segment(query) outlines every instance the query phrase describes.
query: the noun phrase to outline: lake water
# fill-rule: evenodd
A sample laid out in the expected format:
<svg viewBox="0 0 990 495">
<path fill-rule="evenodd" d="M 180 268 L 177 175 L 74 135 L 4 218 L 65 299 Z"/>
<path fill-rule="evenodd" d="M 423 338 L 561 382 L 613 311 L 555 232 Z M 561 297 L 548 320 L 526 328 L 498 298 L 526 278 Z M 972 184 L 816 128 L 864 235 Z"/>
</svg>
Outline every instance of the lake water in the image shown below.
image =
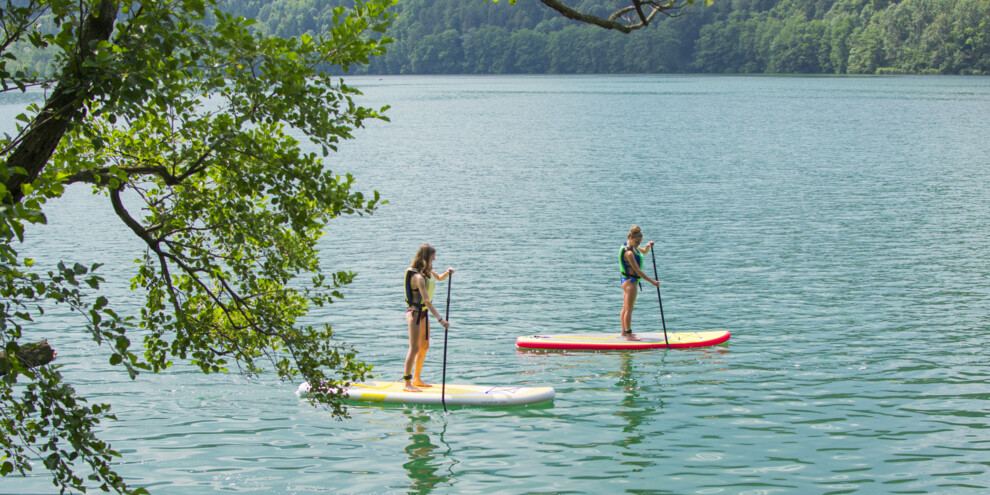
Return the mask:
<svg viewBox="0 0 990 495">
<path fill-rule="evenodd" d="M 390 123 L 373 123 L 327 161 L 333 171 L 354 173 L 362 190 L 377 189 L 391 202 L 373 216 L 335 219 L 322 242 L 325 269 L 358 272 L 343 301 L 311 313 L 312 321 L 329 321 L 385 381 L 399 379 L 407 345 L 401 284 L 403 271 L 422 242 L 438 246 L 437 268 L 454 267 L 447 372 L 448 382 L 556 387 L 557 399 L 547 407 L 495 409 L 353 406 L 344 422 L 294 396 L 295 383 L 200 374 L 185 365 L 130 381 L 81 330 L 80 320 L 58 313 L 40 322 L 31 338 L 48 337 L 69 380 L 91 400 L 111 403 L 119 421 L 105 424 L 101 435 L 125 455 L 118 469 L 133 484 L 160 494 L 237 493 L 635 493 L 705 494 L 986 493 L 990 484 L 990 77 L 863 77 L 503 76 L 499 77 L 356 77 L 348 80 L 364 90 L 366 106 L 392 105 Z M 618 248 L 633 223 L 655 242 L 667 330 L 731 330 L 728 344 L 702 349 L 588 353 L 516 351 L 513 339 L 522 334 L 619 331 Z M 142 297 L 126 290 L 140 246 L 112 221 L 109 206 L 80 189 L 51 205 L 49 227 L 33 229 L 23 250 L 45 263 L 104 261 L 107 274 L 124 277 L 110 288 L 117 307 L 136 312 Z M 638 332 L 662 327 L 654 291 L 641 292 L 632 323 Z M 52 493 L 41 464 L 30 477 L 0 480 L 2 493 Z M 440 381 L 444 337 L 436 325 L 424 378 Z M 8 117 L 24 101 L 7 99 L 0 109 Z"/>
</svg>

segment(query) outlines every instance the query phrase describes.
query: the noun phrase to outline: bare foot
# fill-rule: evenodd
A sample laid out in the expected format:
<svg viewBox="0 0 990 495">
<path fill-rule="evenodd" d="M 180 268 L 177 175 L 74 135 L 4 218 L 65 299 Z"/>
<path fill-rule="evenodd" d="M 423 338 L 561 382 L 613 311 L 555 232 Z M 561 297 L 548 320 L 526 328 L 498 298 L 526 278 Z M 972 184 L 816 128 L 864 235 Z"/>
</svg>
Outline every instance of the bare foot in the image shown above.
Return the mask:
<svg viewBox="0 0 990 495">
<path fill-rule="evenodd" d="M 624 335 L 627 341 L 641 341 L 642 339 L 637 336 L 633 333 L 629 333 Z"/>
<path fill-rule="evenodd" d="M 406 384 L 403 389 L 404 391 L 413 392 L 420 392 L 422 391 L 418 388 L 412 385 L 408 384 Z"/>
<path fill-rule="evenodd" d="M 432 386 L 432 385 L 425 383 L 420 380 L 418 380 L 413 382 L 413 385 L 417 387 L 425 387 L 427 388 Z"/>
</svg>

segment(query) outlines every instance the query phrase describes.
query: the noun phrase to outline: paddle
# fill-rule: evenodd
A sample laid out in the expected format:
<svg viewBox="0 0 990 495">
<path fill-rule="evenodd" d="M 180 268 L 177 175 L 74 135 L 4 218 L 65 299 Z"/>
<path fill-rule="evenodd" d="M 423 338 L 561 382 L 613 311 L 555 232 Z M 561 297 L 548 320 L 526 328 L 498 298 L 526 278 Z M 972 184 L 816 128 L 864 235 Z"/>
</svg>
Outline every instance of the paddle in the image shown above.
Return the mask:
<svg viewBox="0 0 990 495">
<path fill-rule="evenodd" d="M 441 398 L 444 411 L 446 414 L 445 393 L 446 364 L 447 362 L 447 344 L 448 330 L 445 326 L 444 353 L 443 360 L 442 391 Z M 449 324 L 450 297 L 452 281 L 452 273 L 450 273 L 448 281 L 448 289 L 446 305 L 445 320 Z"/>
<path fill-rule="evenodd" d="M 668 349 L 670 349 L 669 341 L 667 335 L 664 318 L 662 306 L 662 300 L 659 285 L 655 288 L 657 289 L 658 299 L 664 335 L 666 344 Z M 651 255 L 653 263 L 654 271 L 656 280 L 659 281 L 655 258 L 655 248 L 651 246 Z"/>
</svg>

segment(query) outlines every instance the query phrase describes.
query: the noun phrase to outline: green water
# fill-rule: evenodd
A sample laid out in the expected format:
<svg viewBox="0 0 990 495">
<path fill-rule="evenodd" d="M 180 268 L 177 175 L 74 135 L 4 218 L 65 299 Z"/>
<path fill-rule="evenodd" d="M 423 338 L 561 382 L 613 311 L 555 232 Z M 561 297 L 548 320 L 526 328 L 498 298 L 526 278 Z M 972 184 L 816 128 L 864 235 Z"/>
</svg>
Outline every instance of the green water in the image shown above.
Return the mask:
<svg viewBox="0 0 990 495">
<path fill-rule="evenodd" d="M 341 302 L 312 313 L 312 321 L 327 321 L 387 380 L 400 378 L 406 343 L 401 276 L 420 243 L 438 246 L 437 268 L 454 267 L 448 358 L 449 382 L 556 387 L 553 406 L 494 410 L 356 406 L 342 423 L 294 396 L 296 384 L 199 374 L 187 367 L 130 382 L 79 330 L 80 321 L 56 313 L 35 331 L 52 342 L 68 379 L 92 399 L 111 403 L 120 421 L 105 425 L 103 436 L 125 455 L 118 469 L 134 484 L 158 493 L 669 493 L 673 494 L 984 493 L 990 488 L 990 172 L 990 78 L 840 78 L 591 76 L 587 77 L 353 77 L 369 106 L 391 105 L 391 123 L 374 123 L 330 160 L 332 170 L 354 173 L 364 190 L 378 189 L 391 202 L 372 217 L 335 220 L 323 243 L 326 270 L 351 269 L 360 274 Z M 519 334 L 617 331 L 621 298 L 615 254 L 633 222 L 656 243 L 666 326 L 672 331 L 729 329 L 733 339 L 715 348 L 627 353 L 519 352 L 512 343 Z M 141 248 L 119 227 L 93 234 L 92 224 L 110 216 L 110 208 L 79 191 L 54 204 L 48 227 L 34 231 L 24 248 L 43 260 L 112 261 L 107 271 L 127 276 Z M 642 292 L 633 316 L 633 329 L 655 332 L 661 325 L 655 291 Z M 50 493 L 52 488 L 41 469 L 30 477 L 0 480 L 2 493 Z M 425 379 L 440 380 L 443 336 L 436 324 Z M 118 283 L 114 303 L 135 311 L 141 300 Z M 7 100 L 4 116 L 23 102 Z"/>
</svg>

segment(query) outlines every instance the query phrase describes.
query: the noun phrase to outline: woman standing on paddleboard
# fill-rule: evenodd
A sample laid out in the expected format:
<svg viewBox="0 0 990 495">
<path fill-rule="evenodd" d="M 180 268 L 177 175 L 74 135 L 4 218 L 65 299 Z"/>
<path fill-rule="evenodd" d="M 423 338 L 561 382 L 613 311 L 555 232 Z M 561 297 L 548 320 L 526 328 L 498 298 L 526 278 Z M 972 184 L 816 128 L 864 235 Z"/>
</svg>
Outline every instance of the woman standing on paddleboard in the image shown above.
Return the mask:
<svg viewBox="0 0 990 495">
<path fill-rule="evenodd" d="M 630 230 L 626 242 L 620 248 L 621 285 L 623 289 L 623 307 L 620 315 L 622 334 L 628 341 L 642 340 L 634 334 L 631 329 L 632 314 L 638 291 L 640 279 L 644 279 L 653 286 L 659 287 L 659 282 L 648 277 L 642 268 L 645 253 L 649 252 L 655 242 L 649 241 L 645 247 L 640 248 L 639 245 L 642 241 L 643 237 L 639 226 L 633 225 Z"/>
<path fill-rule="evenodd" d="M 441 276 L 433 270 L 433 262 L 436 256 L 436 249 L 428 244 L 422 244 L 410 266 L 406 271 L 404 278 L 405 298 L 407 306 L 406 317 L 409 335 L 409 348 L 405 361 L 404 372 L 405 390 L 419 393 L 419 387 L 429 387 L 421 379 L 421 373 L 426 353 L 429 347 L 429 312 L 433 314 L 445 329 L 449 329 L 449 323 L 440 317 L 432 302 L 435 282 L 444 280 L 455 271 L 449 267 Z"/>
</svg>

